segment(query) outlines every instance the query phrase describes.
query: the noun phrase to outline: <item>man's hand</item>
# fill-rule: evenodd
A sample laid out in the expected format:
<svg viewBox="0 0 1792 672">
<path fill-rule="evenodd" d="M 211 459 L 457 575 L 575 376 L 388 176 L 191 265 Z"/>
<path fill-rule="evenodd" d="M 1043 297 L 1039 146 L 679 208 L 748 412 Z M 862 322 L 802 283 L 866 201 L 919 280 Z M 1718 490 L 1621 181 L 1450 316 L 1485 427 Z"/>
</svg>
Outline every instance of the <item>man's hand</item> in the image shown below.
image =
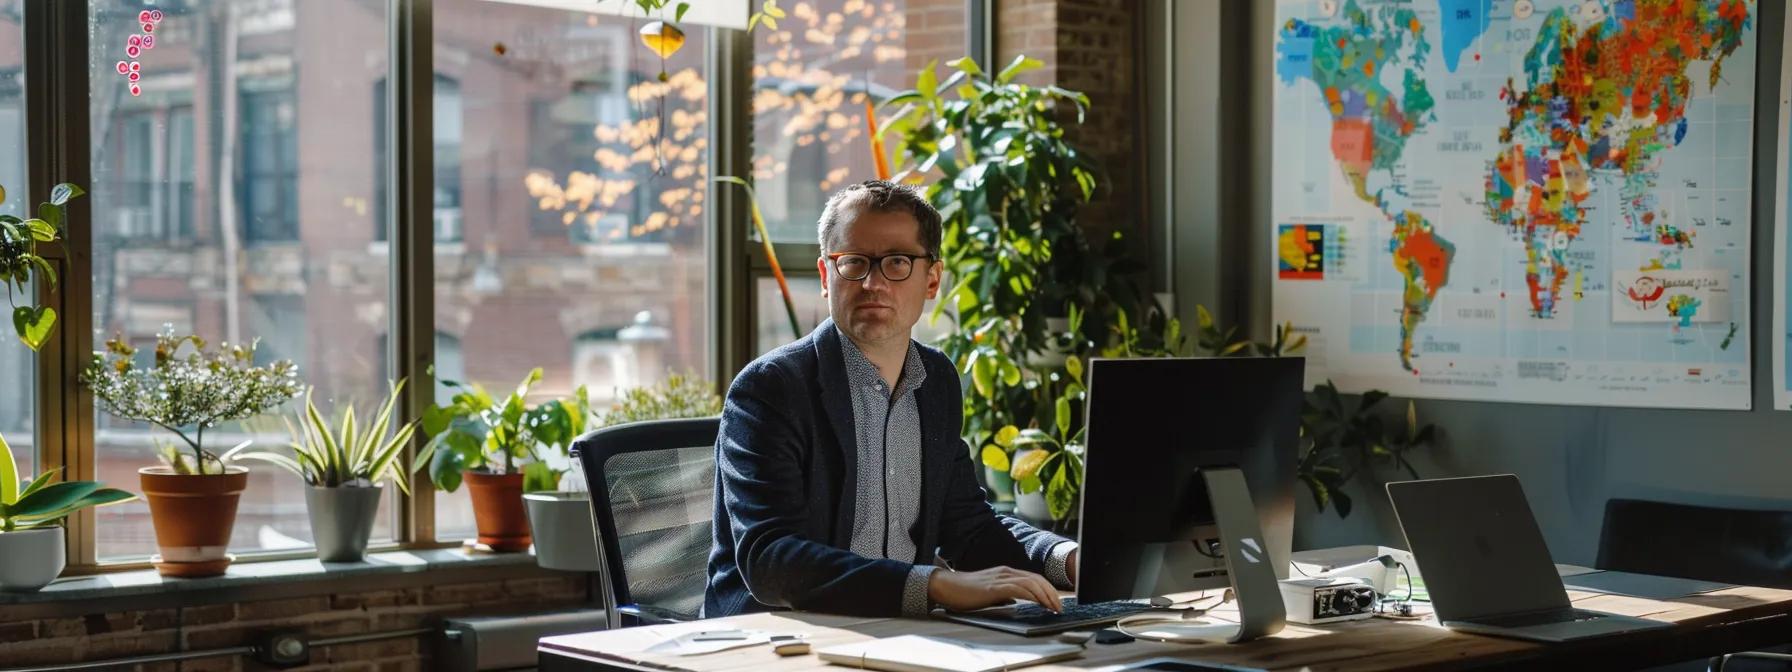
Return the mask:
<svg viewBox="0 0 1792 672">
<path fill-rule="evenodd" d="M 1004 604 L 1013 599 L 1030 600 L 1053 612 L 1062 612 L 1062 606 L 1057 590 L 1041 575 L 1006 567 L 996 567 L 974 572 L 959 572 L 942 568 L 931 573 L 928 584 L 928 597 L 933 602 L 953 611 L 965 611 Z"/>
</svg>

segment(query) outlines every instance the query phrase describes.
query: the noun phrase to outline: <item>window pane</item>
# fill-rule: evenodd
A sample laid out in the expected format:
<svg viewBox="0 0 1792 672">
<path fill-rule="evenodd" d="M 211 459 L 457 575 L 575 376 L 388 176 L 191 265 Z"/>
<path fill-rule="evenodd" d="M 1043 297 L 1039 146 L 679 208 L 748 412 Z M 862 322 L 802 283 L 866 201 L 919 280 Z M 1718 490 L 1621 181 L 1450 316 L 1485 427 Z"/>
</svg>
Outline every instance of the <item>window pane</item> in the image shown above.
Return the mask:
<svg viewBox="0 0 1792 672">
<path fill-rule="evenodd" d="M 957 0 L 808 0 L 794 4 L 775 30 L 761 29 L 754 32 L 753 100 L 753 177 L 771 238 L 779 242 L 816 242 L 816 224 L 828 196 L 841 187 L 877 177 L 865 116 L 866 92 L 875 104 L 915 85 L 915 73 L 929 61 L 947 62 L 965 54 L 964 2 Z M 887 149 L 895 149 L 894 136 L 885 139 Z"/>
<path fill-rule="evenodd" d="M 141 346 L 166 324 L 214 343 L 259 340 L 261 360 L 292 359 L 312 386 L 321 411 L 334 417 L 354 403 L 358 415 L 370 413 L 385 394 L 387 373 L 381 345 L 389 320 L 386 301 L 390 266 L 383 247 L 372 244 L 380 212 L 371 206 L 382 175 L 367 158 L 375 137 L 375 85 L 387 75 L 385 3 L 353 0 L 198 0 L 159 6 L 164 18 L 153 26 L 154 43 L 131 58 L 132 35 L 145 40 L 137 0 L 95 0 L 90 14 L 93 181 L 88 198 L 94 214 L 95 338 L 121 336 Z M 311 537 L 300 479 L 257 462 L 240 505 L 231 548 L 237 552 L 309 547 Z M 98 413 L 95 464 L 100 479 L 136 491 L 138 468 L 157 464 L 150 444 L 173 437 L 164 431 Z M 97 552 L 102 560 L 135 560 L 156 552 L 146 504 L 135 502 L 98 511 Z M 207 447 L 220 453 L 244 438 L 279 446 L 287 437 L 277 417 L 268 417 L 206 431 Z M 379 517 L 374 538 L 391 538 L 392 516 Z M 128 79 L 134 60 L 139 79 Z"/>
<path fill-rule="evenodd" d="M 459 379 L 481 383 L 495 394 L 506 394 L 534 366 L 545 370 L 535 401 L 568 395 L 580 384 L 588 385 L 594 405 L 606 407 L 616 388 L 653 383 L 671 369 L 708 374 L 710 344 L 707 304 L 708 235 L 704 225 L 707 147 L 705 50 L 709 35 L 702 26 L 686 25 L 686 42 L 664 65 L 644 48 L 636 32 L 642 23 L 631 18 L 475 0 L 436 0 L 434 22 L 436 75 L 458 85 L 455 100 L 436 102 L 437 200 L 459 206 L 453 223 L 465 240 L 464 250 L 437 246 L 436 327 L 454 348 L 438 347 L 437 372 L 460 371 Z M 437 498 L 437 539 L 466 538 L 474 532 L 465 488 Z M 438 211 L 438 229 L 448 226 Z"/>
<path fill-rule="evenodd" d="M 26 172 L 23 58 L 23 32 L 21 22 L 24 0 L 0 0 L 0 186 L 7 191 L 6 200 L 0 206 L 0 214 L 25 217 L 29 194 L 25 180 Z M 34 439 L 35 363 L 31 351 L 18 341 L 10 322 L 0 329 L 0 433 L 10 445 L 23 473 L 34 473 L 36 462 L 36 443 Z"/>
</svg>

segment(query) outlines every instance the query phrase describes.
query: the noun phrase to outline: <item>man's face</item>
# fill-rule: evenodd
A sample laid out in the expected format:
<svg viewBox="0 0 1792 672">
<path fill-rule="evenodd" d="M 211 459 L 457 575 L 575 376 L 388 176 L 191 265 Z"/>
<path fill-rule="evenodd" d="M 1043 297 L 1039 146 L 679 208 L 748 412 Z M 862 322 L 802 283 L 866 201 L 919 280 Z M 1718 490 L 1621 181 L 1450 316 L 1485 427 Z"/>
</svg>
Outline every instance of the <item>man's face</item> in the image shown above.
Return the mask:
<svg viewBox="0 0 1792 672">
<path fill-rule="evenodd" d="M 911 274 L 905 280 L 893 281 L 886 278 L 878 262 L 871 262 L 868 275 L 857 281 L 846 280 L 838 271 L 832 255 L 855 254 L 876 258 L 891 254 L 926 255 L 926 250 L 920 240 L 920 223 L 909 213 L 867 211 L 853 221 L 842 224 L 836 232 L 832 251 L 817 261 L 834 323 L 860 344 L 882 343 L 895 339 L 908 339 L 926 301 L 936 296 L 941 278 L 939 263 L 923 258 L 915 259 Z"/>
</svg>

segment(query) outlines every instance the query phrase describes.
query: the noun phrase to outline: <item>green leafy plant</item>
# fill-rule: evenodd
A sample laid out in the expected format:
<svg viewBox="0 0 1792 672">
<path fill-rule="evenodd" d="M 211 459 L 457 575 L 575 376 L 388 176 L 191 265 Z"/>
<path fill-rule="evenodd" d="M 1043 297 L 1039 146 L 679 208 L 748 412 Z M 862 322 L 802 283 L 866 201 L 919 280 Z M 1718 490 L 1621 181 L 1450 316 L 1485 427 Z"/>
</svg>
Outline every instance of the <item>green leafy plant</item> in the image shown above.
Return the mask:
<svg viewBox="0 0 1792 672">
<path fill-rule="evenodd" d="M 220 474 L 228 461 L 248 445 L 247 441 L 220 455 L 203 447 L 204 431 L 221 423 L 245 419 L 265 413 L 298 396 L 302 388 L 295 365 L 287 359 L 260 366 L 254 364 L 257 343 L 237 347 L 226 343 L 209 352 L 205 341 L 196 335 L 178 336 L 170 329 L 157 335 L 152 366 L 138 366 L 137 349 L 118 339 L 107 340 L 105 350 L 96 352 L 79 377 L 109 414 L 120 418 L 150 423 L 173 433 L 187 446 L 183 449 L 163 449 L 162 455 L 178 474 Z"/>
<path fill-rule="evenodd" d="M 607 427 L 632 422 L 667 419 L 708 417 L 720 414 L 723 402 L 711 382 L 695 376 L 673 374 L 655 385 L 628 389 L 607 413 L 603 414 L 599 427 Z"/>
<path fill-rule="evenodd" d="M 59 239 L 64 229 L 64 205 L 85 192 L 74 184 L 62 183 L 52 188 L 50 201 L 39 204 L 35 217 L 29 219 L 0 213 L 0 284 L 6 287 L 9 301 L 13 306 L 11 318 L 18 339 L 35 352 L 48 340 L 58 319 L 55 310 L 48 306 L 19 305 L 18 294 L 28 294 L 30 281 L 35 277 L 53 287 L 57 281 L 57 275 L 49 261 L 37 253 L 39 243 L 52 243 Z M 6 201 L 6 190 L 0 186 L 0 204 Z"/>
<path fill-rule="evenodd" d="M 491 473 L 523 473 L 525 492 L 554 491 L 565 469 L 557 469 L 543 459 L 542 448 L 556 449 L 563 456 L 573 440 L 583 433 L 591 413 L 586 387 L 580 386 L 570 398 L 552 400 L 530 407 L 526 398 L 542 377 L 542 369 L 536 368 L 500 403 L 480 385 L 444 380 L 443 384 L 457 391 L 447 406 L 432 406 L 423 416 L 420 429 L 431 441 L 417 463 L 429 465 L 431 479 L 438 489 L 452 493 L 462 484 L 462 471 L 475 470 Z"/>
<path fill-rule="evenodd" d="M 47 471 L 36 477 L 22 480 L 12 452 L 4 437 L 0 435 L 0 533 L 45 528 L 61 524 L 66 517 L 85 508 L 124 502 L 136 498 L 132 493 L 107 487 L 93 481 L 70 481 L 54 484 L 50 483 L 60 469 Z"/>
<path fill-rule="evenodd" d="M 939 81 L 932 62 L 920 70 L 914 87 L 883 103 L 893 110 L 877 134 L 894 133 L 898 140 L 897 181 L 919 181 L 937 173 L 926 193 L 943 218 L 942 262 L 949 283 L 929 319 L 951 316 L 955 328 L 938 344 L 966 377 L 964 439 L 979 454 L 1003 427 L 1045 427 L 1054 422 L 1054 402 L 1060 391 L 1051 384 L 1053 361 L 1064 355 L 1085 352 L 1096 340 L 1107 341 L 1111 316 L 1135 307 L 1143 293 L 1129 282 L 1145 267 L 1130 258 L 1122 239 L 1112 236 L 1097 250 L 1076 220 L 1077 208 L 1095 195 L 1100 179 L 1094 166 L 1065 138 L 1065 123 L 1080 123 L 1090 101 L 1085 95 L 1053 86 L 1035 87 L 1015 81 L 1044 62 L 1022 56 L 991 76 L 969 57 L 949 62 L 953 74 Z M 1082 317 L 1069 332 L 1053 328 L 1047 318 L 1068 316 L 1074 310 Z"/>
<path fill-rule="evenodd" d="M 286 418 L 286 427 L 291 439 L 287 445 L 292 455 L 269 451 L 244 452 L 236 458 L 270 463 L 292 472 L 313 487 L 375 486 L 382 480 L 391 480 L 403 494 L 410 495 L 407 472 L 402 460 L 402 450 L 409 444 L 417 426 L 417 421 L 392 429 L 393 411 L 406 381 L 401 380 L 392 385 L 388 395 L 378 410 L 372 424 L 364 427 L 358 426 L 354 406 L 348 404 L 335 428 L 319 411 L 312 400 L 312 389 L 306 392 L 304 410 L 298 414 L 298 423 Z"/>
<path fill-rule="evenodd" d="M 1385 392 L 1374 390 L 1365 392 L 1354 406 L 1349 405 L 1330 380 L 1316 387 L 1308 397 L 1302 417 L 1302 441 L 1304 451 L 1297 466 L 1297 476 L 1309 489 L 1320 512 L 1332 505 L 1340 517 L 1347 517 L 1352 509 L 1352 501 L 1342 489 L 1352 479 L 1377 467 L 1394 467 L 1416 480 L 1421 477 L 1408 459 L 1408 452 L 1434 443 L 1436 426 L 1419 424 L 1415 404 L 1409 399 L 1403 422 L 1386 423 L 1376 407 L 1389 396 Z"/>
</svg>

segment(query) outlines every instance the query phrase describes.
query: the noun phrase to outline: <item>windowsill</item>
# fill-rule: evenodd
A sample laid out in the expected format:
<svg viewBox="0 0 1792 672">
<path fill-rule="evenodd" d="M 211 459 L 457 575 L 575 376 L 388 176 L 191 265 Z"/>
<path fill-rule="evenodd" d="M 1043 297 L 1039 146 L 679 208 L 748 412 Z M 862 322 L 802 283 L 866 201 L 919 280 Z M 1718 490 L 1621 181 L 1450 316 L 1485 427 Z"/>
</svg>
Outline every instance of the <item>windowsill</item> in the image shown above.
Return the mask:
<svg viewBox="0 0 1792 672">
<path fill-rule="evenodd" d="M 180 596 L 224 592 L 261 591 L 268 587 L 282 588 L 306 584 L 326 586 L 322 592 L 338 592 L 329 588 L 346 582 L 382 581 L 403 576 L 442 571 L 511 568 L 535 569 L 535 556 L 531 553 L 469 553 L 459 549 L 408 550 L 370 553 L 366 561 L 359 563 L 323 563 L 313 558 L 234 564 L 224 576 L 192 579 L 161 577 L 154 569 L 61 578 L 35 593 L 0 593 L 0 607 L 127 598 L 147 596 L 179 602 L 190 601 Z"/>
</svg>

